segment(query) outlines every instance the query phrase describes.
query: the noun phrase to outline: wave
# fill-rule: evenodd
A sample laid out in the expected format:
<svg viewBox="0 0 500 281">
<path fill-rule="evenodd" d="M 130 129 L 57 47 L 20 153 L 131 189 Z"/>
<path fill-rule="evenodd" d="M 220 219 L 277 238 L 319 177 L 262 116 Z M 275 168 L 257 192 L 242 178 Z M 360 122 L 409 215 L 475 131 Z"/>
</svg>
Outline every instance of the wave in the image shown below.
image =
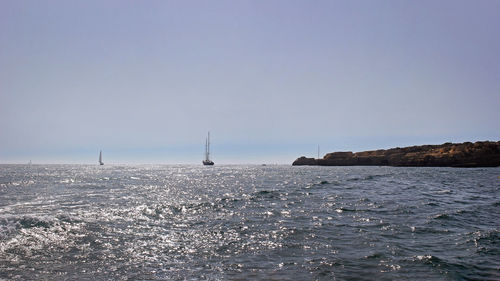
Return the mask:
<svg viewBox="0 0 500 281">
<path fill-rule="evenodd" d="M 48 228 L 54 225 L 57 218 L 44 217 L 28 216 L 8 216 L 0 219 L 0 237 L 8 233 L 11 233 L 18 230 L 23 229 L 36 228 L 34 227 L 44 228 Z"/>
<path fill-rule="evenodd" d="M 345 207 L 342 207 L 338 208 L 335 210 L 337 213 L 348 212 L 356 212 L 357 210 L 358 209 L 354 209 Z"/>
<path fill-rule="evenodd" d="M 500 255 L 499 244 L 500 246 L 500 231 L 496 230 L 486 230 L 473 232 L 468 234 L 469 238 L 465 241 L 468 243 L 473 243 L 478 252 L 481 252 L 485 254 L 489 254 Z"/>
<path fill-rule="evenodd" d="M 330 182 L 326 180 L 323 180 L 318 182 L 312 183 L 311 183 L 305 186 L 305 189 L 325 188 L 329 186 L 340 186 L 343 184 L 337 181 L 334 181 Z"/>
<path fill-rule="evenodd" d="M 435 193 L 439 194 L 449 194 L 453 193 L 450 189 L 446 189 L 444 190 L 440 190 Z"/>
<path fill-rule="evenodd" d="M 376 253 L 372 253 L 366 256 L 365 255 L 365 259 L 381 259 L 385 257 L 385 255 L 383 253 L 379 252 L 374 252 Z"/>
<path fill-rule="evenodd" d="M 0 218 L 0 238 L 5 237 L 18 232 L 22 229 L 30 229 L 35 228 L 44 229 L 48 229 L 52 227 L 64 225 L 78 224 L 84 221 L 65 215 L 59 215 L 54 217 L 46 216 L 32 216 L 28 215 L 18 216 L 11 215 Z"/>
<path fill-rule="evenodd" d="M 442 275 L 454 280 L 498 280 L 499 275 L 495 266 L 480 266 L 469 263 L 465 261 L 463 262 L 459 262 L 453 261 L 438 257 L 434 255 L 419 255 L 413 257 L 413 261 L 422 263 L 430 266 L 438 270 Z"/>
<path fill-rule="evenodd" d="M 392 174 L 374 174 L 372 175 L 367 175 L 363 177 L 356 177 L 348 178 L 347 181 L 372 181 L 377 180 L 383 178 L 395 176 Z"/>
<path fill-rule="evenodd" d="M 18 181 L 14 181 L 0 182 L 0 187 L 23 187 L 30 186 L 36 184 L 36 181 L 34 180 L 20 180 Z"/>
<path fill-rule="evenodd" d="M 252 193 L 250 196 L 250 200 L 255 201 L 263 198 L 266 199 L 273 199 L 281 197 L 282 193 L 281 191 L 269 190 L 262 190 Z"/>
<path fill-rule="evenodd" d="M 438 220 L 453 220 L 455 219 L 452 215 L 445 213 L 441 214 L 439 214 L 434 216 L 433 219 Z"/>
<path fill-rule="evenodd" d="M 218 198 L 213 202 L 206 201 L 200 202 L 189 202 L 177 204 L 168 204 L 164 203 L 160 204 L 145 205 L 141 205 L 135 208 L 135 209 L 140 211 L 140 215 L 146 216 L 151 219 L 166 219 L 166 218 L 183 214 L 196 213 L 207 210 L 210 210 L 215 212 L 219 212 L 224 209 L 228 209 L 232 207 L 231 204 L 241 201 L 240 199 L 234 198 Z"/>
<path fill-rule="evenodd" d="M 42 250 L 48 247 L 54 249 L 67 249 L 71 247 L 77 247 L 75 239 L 71 239 L 70 236 L 78 237 L 77 231 L 83 224 L 79 221 L 65 216 L 57 217 L 24 215 L 22 216 L 6 216 L 0 219 L 0 260 L 28 260 L 39 255 L 46 255 L 49 253 Z"/>
</svg>

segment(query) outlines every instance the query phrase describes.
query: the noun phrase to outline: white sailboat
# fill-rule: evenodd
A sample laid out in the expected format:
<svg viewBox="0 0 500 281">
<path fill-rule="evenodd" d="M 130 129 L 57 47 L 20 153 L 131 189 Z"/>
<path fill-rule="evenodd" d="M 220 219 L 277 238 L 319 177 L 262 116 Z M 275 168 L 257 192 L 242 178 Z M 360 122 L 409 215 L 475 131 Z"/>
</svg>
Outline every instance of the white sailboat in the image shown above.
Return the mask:
<svg viewBox="0 0 500 281">
<path fill-rule="evenodd" d="M 99 165 L 104 165 L 104 163 L 102 161 L 102 150 L 100 150 L 99 157 Z"/>
<path fill-rule="evenodd" d="M 214 162 L 210 160 L 209 156 L 210 154 L 210 132 L 208 132 L 208 136 L 206 140 L 205 151 L 205 160 L 202 161 L 203 165 L 214 165 Z"/>
</svg>

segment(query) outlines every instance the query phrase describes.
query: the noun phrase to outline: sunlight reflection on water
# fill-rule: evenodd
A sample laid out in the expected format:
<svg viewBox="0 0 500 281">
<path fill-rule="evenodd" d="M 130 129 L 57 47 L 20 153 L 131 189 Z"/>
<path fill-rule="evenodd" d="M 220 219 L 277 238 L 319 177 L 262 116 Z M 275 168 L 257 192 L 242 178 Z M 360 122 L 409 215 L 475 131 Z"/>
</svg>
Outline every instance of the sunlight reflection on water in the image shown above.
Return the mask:
<svg viewBox="0 0 500 281">
<path fill-rule="evenodd" d="M 106 166 L 52 165 L 44 166 L 0 165 L 0 279 L 70 279 L 81 278 L 104 279 L 268 279 L 364 279 L 435 279 L 483 277 L 497 279 L 500 264 L 496 258 L 500 248 L 498 195 L 500 184 L 496 177 L 500 169 L 353 167 L 225 166 L 206 167 L 190 166 Z"/>
</svg>

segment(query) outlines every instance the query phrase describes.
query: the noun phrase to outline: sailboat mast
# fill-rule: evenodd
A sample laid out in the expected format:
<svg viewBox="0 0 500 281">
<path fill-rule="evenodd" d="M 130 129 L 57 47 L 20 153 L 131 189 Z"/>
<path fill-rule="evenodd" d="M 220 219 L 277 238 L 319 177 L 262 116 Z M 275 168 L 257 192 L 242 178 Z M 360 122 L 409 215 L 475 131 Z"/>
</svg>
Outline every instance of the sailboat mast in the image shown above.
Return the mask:
<svg viewBox="0 0 500 281">
<path fill-rule="evenodd" d="M 203 160 L 203 165 L 207 165 L 212 166 L 214 165 L 214 162 L 210 160 L 210 132 L 208 132 L 205 145 L 205 160 Z"/>
<path fill-rule="evenodd" d="M 207 137 L 205 144 L 205 160 L 208 160 L 208 139 Z"/>
</svg>

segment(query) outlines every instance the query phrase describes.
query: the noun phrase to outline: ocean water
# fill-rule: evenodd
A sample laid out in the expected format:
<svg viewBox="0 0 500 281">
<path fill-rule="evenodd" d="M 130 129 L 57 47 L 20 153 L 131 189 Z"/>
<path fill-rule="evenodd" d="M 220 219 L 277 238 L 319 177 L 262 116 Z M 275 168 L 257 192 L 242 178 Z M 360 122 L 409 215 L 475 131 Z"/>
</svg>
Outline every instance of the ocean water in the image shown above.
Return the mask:
<svg viewBox="0 0 500 281">
<path fill-rule="evenodd" d="M 255 279 L 278 280 L 500 280 L 500 168 L 459 169 L 451 168 L 349 167 L 235 166 L 124 166 L 70 165 L 0 165 L 0 280 L 75 280 L 250 280 Z"/>
</svg>

